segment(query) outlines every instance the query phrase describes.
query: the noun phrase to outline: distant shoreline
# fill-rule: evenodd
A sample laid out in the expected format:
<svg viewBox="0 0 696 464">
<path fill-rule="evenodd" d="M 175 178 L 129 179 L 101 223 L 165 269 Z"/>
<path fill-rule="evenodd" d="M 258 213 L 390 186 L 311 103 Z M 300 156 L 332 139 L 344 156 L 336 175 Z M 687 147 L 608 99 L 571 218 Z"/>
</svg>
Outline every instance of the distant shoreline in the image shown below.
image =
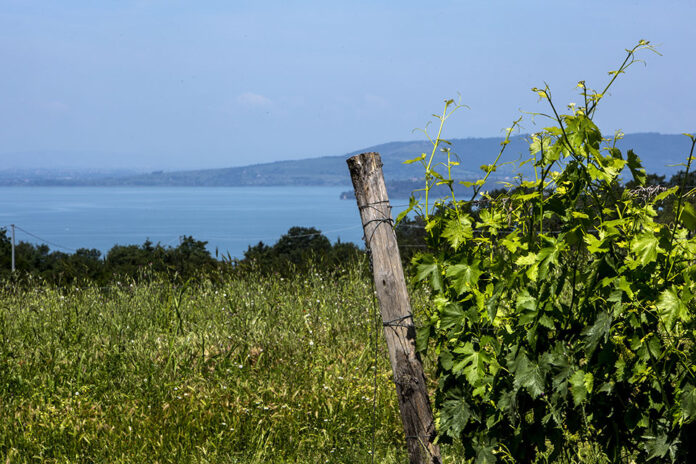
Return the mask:
<svg viewBox="0 0 696 464">
<path fill-rule="evenodd" d="M 395 197 L 408 197 L 413 189 L 423 188 L 415 182 L 422 182 L 423 168 L 420 163 L 404 164 L 404 161 L 432 151 L 432 145 L 427 141 L 392 142 L 366 148 L 342 155 L 282 161 L 226 168 L 173 171 L 156 170 L 140 174 L 128 169 L 106 170 L 61 168 L 53 170 L 42 168 L 16 168 L 0 170 L 0 186 L 11 187 L 69 187 L 73 186 L 88 187 L 155 187 L 159 186 L 176 187 L 319 186 L 350 187 L 351 183 L 346 163 L 349 157 L 364 152 L 378 152 L 381 156 L 386 181 L 393 184 L 390 194 Z M 640 157 L 647 172 L 667 176 L 675 174 L 679 169 L 678 164 L 685 162 L 686 138 L 680 134 L 635 133 L 626 135 L 616 145 L 624 154 L 631 148 Z M 481 172 L 480 166 L 491 163 L 499 151 L 502 137 L 451 139 L 451 152 L 460 163 L 455 174 L 458 180 L 479 179 Z M 519 161 L 529 158 L 527 135 L 512 136 L 496 172 L 488 179 L 492 182 L 510 180 L 520 173 L 533 177 L 532 165 L 519 166 Z"/>
</svg>

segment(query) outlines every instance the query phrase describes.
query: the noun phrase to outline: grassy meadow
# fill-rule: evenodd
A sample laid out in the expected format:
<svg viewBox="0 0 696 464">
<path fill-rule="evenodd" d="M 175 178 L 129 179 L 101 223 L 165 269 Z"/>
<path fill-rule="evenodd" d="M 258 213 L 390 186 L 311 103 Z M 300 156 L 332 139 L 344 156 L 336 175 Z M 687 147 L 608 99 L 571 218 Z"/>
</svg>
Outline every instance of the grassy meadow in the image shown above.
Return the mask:
<svg viewBox="0 0 696 464">
<path fill-rule="evenodd" d="M 199 283 L 176 287 L 162 281 L 126 283 L 110 288 L 85 287 L 63 289 L 39 285 L 21 289 L 7 284 L 0 294 L 0 463 L 43 462 L 149 462 L 156 463 L 367 462 L 371 461 L 374 373 L 374 311 L 370 281 L 355 266 L 329 278 L 313 271 L 291 279 L 253 275 L 227 278 L 222 284 Z M 393 384 L 381 332 L 377 365 L 376 462 L 402 462 L 406 459 Z M 423 295 L 414 296 L 414 304 L 422 304 Z"/>
</svg>

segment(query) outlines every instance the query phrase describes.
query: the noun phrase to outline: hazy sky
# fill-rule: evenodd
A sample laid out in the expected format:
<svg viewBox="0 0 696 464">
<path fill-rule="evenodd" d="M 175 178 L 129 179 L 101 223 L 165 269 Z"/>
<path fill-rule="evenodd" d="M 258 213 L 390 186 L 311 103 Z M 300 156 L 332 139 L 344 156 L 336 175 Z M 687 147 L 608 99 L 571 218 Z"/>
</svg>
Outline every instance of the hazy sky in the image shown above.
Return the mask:
<svg viewBox="0 0 696 464">
<path fill-rule="evenodd" d="M 625 51 L 643 37 L 652 41 L 663 55 L 643 54 L 648 66 L 637 65 L 618 83 L 597 118 L 604 131 L 677 133 L 696 129 L 696 103 L 694 98 L 696 1 L 669 0 L 553 1 L 530 0 L 348 1 L 141 0 L 0 0 L 0 169 L 31 164 L 37 152 L 50 153 L 56 165 L 85 163 L 92 166 L 164 169 L 231 166 L 286 159 L 338 154 L 389 141 L 423 138 L 411 130 L 424 125 L 445 99 L 458 94 L 471 109 L 461 112 L 447 128 L 449 137 L 495 136 L 524 110 L 543 110 L 530 88 L 548 82 L 561 107 L 575 99 L 575 83 L 581 79 L 599 88 L 624 57 Z M 524 130 L 536 130 L 529 121 Z"/>
</svg>

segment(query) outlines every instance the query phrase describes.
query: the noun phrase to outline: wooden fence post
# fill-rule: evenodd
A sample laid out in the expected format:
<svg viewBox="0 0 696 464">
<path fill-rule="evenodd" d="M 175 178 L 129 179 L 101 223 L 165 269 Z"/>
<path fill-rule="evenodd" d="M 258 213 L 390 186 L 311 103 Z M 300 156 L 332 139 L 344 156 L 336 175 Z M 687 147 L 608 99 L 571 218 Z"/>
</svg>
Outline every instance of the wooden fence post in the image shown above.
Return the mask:
<svg viewBox="0 0 696 464">
<path fill-rule="evenodd" d="M 374 281 L 381 312 L 386 340 L 411 464 L 441 464 L 439 446 L 433 442 L 436 434 L 423 367 L 415 348 L 415 329 L 392 218 L 390 206 L 383 176 L 380 154 L 371 152 L 354 156 L 347 160 L 362 221 L 366 246 L 371 255 Z"/>
</svg>

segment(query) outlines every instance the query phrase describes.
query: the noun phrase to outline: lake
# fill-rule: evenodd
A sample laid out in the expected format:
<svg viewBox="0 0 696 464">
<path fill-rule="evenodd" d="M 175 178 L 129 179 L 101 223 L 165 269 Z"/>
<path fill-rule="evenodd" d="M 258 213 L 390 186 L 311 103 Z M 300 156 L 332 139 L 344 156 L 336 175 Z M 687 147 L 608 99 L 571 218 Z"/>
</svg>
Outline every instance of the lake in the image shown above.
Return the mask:
<svg viewBox="0 0 696 464">
<path fill-rule="evenodd" d="M 17 224 L 16 240 L 37 243 L 48 242 L 52 250 L 69 252 L 79 248 L 96 248 L 104 253 L 116 244 L 141 244 L 147 239 L 166 246 L 177 246 L 180 236 L 187 235 L 208 242 L 208 248 L 213 255 L 218 251 L 220 257 L 228 255 L 240 258 L 249 245 L 262 241 L 271 245 L 292 226 L 317 227 L 332 241 L 353 242 L 362 246 L 362 228 L 355 200 L 340 200 L 340 193 L 352 187 L 278 187 L 0 187 L 0 228 Z M 394 206 L 394 216 L 404 209 Z"/>
</svg>

